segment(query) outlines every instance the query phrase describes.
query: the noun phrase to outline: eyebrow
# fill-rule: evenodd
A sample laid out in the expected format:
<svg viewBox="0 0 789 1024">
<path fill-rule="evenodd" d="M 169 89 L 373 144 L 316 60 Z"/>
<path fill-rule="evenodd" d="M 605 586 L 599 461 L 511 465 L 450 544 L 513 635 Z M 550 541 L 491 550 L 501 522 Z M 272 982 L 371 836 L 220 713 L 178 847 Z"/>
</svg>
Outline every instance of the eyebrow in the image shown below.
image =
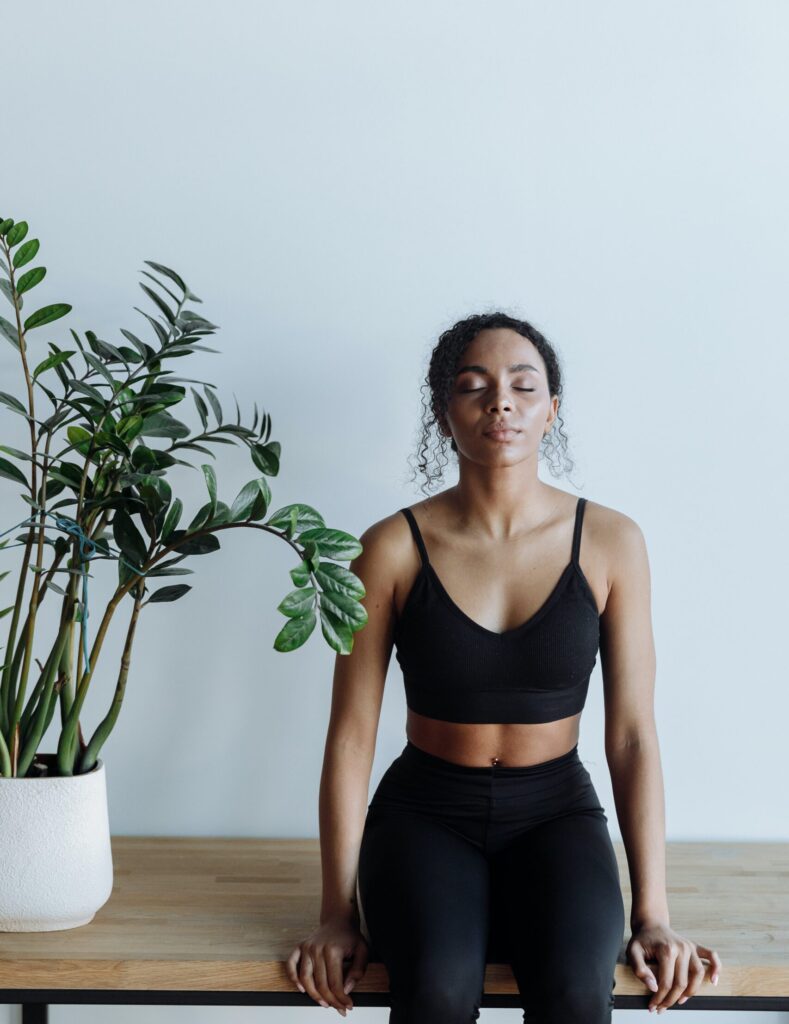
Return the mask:
<svg viewBox="0 0 789 1024">
<path fill-rule="evenodd" d="M 469 364 L 463 366 L 456 371 L 456 376 L 466 372 L 477 372 L 485 374 L 489 372 L 487 368 L 478 364 Z M 513 373 L 530 370 L 539 373 L 539 371 L 535 366 L 526 363 L 512 364 L 508 369 Z"/>
</svg>

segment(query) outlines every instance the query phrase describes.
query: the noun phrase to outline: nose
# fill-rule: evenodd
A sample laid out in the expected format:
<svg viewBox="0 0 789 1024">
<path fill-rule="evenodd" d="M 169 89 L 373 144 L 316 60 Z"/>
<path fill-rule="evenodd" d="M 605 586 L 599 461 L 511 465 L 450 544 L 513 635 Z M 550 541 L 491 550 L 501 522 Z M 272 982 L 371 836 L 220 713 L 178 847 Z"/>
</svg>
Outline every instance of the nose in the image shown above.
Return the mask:
<svg viewBox="0 0 789 1024">
<path fill-rule="evenodd" d="M 496 390 L 488 404 L 488 412 L 498 411 L 501 409 L 511 409 L 511 402 L 505 391 L 500 394 Z"/>
</svg>

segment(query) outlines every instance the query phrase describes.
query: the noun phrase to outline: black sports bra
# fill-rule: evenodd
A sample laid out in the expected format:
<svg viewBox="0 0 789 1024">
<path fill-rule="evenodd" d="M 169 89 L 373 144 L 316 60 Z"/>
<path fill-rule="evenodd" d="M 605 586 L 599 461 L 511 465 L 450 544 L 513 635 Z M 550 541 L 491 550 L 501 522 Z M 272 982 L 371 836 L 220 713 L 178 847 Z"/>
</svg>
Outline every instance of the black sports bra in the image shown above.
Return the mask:
<svg viewBox="0 0 789 1024">
<path fill-rule="evenodd" d="M 578 499 L 570 561 L 546 601 L 525 623 L 498 634 L 474 621 L 453 602 L 431 565 L 419 528 L 409 507 L 401 509 L 409 523 L 423 563 L 396 624 L 393 638 L 398 662 L 402 668 L 408 708 L 422 715 L 439 720 L 463 723 L 544 723 L 576 714 L 584 707 L 590 677 L 599 647 L 599 615 L 596 600 L 578 562 L 585 498 Z"/>
</svg>

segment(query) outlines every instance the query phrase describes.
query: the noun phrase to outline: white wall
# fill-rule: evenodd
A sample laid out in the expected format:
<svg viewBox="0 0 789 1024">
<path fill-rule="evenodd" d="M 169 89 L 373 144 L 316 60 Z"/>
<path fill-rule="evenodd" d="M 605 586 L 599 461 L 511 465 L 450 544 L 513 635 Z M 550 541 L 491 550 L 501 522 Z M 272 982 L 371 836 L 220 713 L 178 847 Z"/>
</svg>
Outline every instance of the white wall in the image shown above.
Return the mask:
<svg viewBox="0 0 789 1024">
<path fill-rule="evenodd" d="M 175 267 L 204 301 L 200 311 L 222 327 L 212 342 L 222 355 L 201 354 L 178 372 L 216 382 L 230 410 L 235 393 L 247 423 L 255 400 L 271 413 L 284 458 L 273 503 L 309 502 L 333 525 L 360 534 L 370 523 L 422 496 L 409 484 L 406 457 L 416 441 L 425 360 L 440 331 L 471 312 L 500 308 L 531 320 L 557 345 L 566 373 L 565 422 L 579 470 L 558 485 L 625 512 L 642 526 L 650 553 L 658 666 L 656 705 L 666 790 L 668 840 L 789 840 L 782 747 L 789 704 L 786 686 L 786 298 L 789 273 L 787 5 L 726 0 L 497 2 L 301 2 L 70 4 L 4 5 L 2 215 L 27 220 L 49 275 L 28 303 L 72 302 L 71 317 L 38 332 L 34 344 L 69 342 L 68 325 L 120 342 L 119 327 L 145 332 L 140 270 L 147 258 Z M 123 713 L 105 749 L 113 833 L 317 837 L 317 798 L 334 656 L 319 634 L 290 656 L 271 649 L 283 619 L 274 607 L 290 588 L 291 550 L 267 536 L 225 533 L 222 552 L 197 563 L 187 599 L 144 611 Z M 598 667 L 584 719 L 580 748 L 619 839 L 602 744 L 602 694 Z M 405 700 L 393 658 L 372 783 L 404 745 Z M 179 1008 L 55 1008 L 51 1020 L 176 1021 Z M 90 731 L 104 715 L 115 683 L 120 629 L 111 636 L 83 718 Z M 224 447 L 215 462 L 224 501 L 257 473 L 242 451 Z M 0 480 L 0 530 L 26 515 L 12 483 Z M 189 517 L 206 498 L 201 474 L 182 472 L 180 489 Z M 256 1010 L 181 1009 L 193 1021 L 252 1020 Z M 1 344 L 1 390 L 20 391 L 15 349 Z M 112 579 L 105 562 L 91 583 L 94 628 Z M 22 420 L 0 411 L 1 444 L 23 445 Z M 267 1021 L 313 1019 L 306 1011 L 268 1010 Z M 486 1010 L 485 1020 L 520 1020 L 519 1011 Z M 386 1020 L 386 1010 L 360 1010 L 365 1020 Z"/>
</svg>

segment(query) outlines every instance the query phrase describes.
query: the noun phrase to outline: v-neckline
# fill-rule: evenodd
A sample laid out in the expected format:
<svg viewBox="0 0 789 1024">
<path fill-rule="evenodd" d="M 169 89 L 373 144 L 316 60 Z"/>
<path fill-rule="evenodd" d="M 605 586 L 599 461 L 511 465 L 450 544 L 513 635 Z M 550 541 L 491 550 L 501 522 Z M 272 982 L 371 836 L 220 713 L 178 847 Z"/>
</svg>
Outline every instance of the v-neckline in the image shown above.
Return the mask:
<svg viewBox="0 0 789 1024">
<path fill-rule="evenodd" d="M 451 609 L 468 624 L 484 634 L 500 639 L 504 639 L 526 630 L 537 622 L 552 606 L 560 594 L 563 586 L 577 565 L 572 559 L 564 569 L 557 582 L 542 605 L 524 622 L 509 629 L 499 632 L 484 626 L 473 619 L 452 599 L 430 561 L 421 568 L 429 574 L 436 585 L 439 593 Z"/>
</svg>

